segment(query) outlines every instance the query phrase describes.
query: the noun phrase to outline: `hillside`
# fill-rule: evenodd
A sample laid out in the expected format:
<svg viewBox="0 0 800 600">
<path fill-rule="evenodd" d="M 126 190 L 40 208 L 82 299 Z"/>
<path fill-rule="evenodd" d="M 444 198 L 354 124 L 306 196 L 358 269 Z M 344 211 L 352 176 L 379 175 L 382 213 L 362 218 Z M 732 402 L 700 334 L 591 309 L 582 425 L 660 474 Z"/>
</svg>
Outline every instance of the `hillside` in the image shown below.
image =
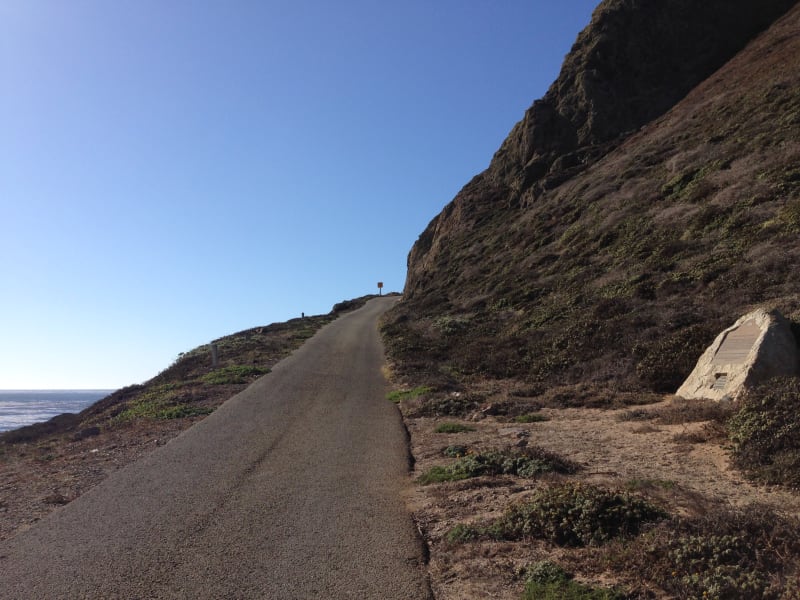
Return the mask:
<svg viewBox="0 0 800 600">
<path fill-rule="evenodd" d="M 416 485 L 408 500 L 429 550 L 432 587 L 437 600 L 476 598 L 528 599 L 799 598 L 800 573 L 800 429 L 796 408 L 800 390 L 798 378 L 772 380 L 735 404 L 684 400 L 672 396 L 716 334 L 755 307 L 778 308 L 800 334 L 800 235 L 800 6 L 796 2 L 604 0 L 575 43 L 556 82 L 512 130 L 485 171 L 472 179 L 429 225 L 410 250 L 404 300 L 385 317 L 383 332 L 399 405 L 410 434 Z"/>
<path fill-rule="evenodd" d="M 776 307 L 792 320 L 800 320 L 800 282 L 792 273 L 800 252 L 800 43 L 800 9 L 787 1 L 719 0 L 704 2 L 603 1 L 565 60 L 560 76 L 541 100 L 537 100 L 508 136 L 486 170 L 471 180 L 430 224 L 410 251 L 405 297 L 386 326 L 391 355 L 404 375 L 445 388 L 458 386 L 472 377 L 512 378 L 540 390 L 575 386 L 637 391 L 674 392 L 714 334 L 756 305 Z"/>
</svg>

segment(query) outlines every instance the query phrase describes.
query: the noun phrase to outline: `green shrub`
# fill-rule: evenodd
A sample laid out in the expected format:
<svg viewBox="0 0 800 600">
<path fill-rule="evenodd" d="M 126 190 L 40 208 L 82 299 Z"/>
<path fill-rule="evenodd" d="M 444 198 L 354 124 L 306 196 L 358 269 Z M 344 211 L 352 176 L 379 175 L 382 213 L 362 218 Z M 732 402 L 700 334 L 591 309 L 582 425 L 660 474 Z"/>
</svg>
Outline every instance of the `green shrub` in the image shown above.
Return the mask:
<svg viewBox="0 0 800 600">
<path fill-rule="evenodd" d="M 473 526 L 465 524 L 458 524 L 449 530 L 445 536 L 446 541 L 453 544 L 470 542 L 479 538 L 481 534 L 480 530 Z"/>
<path fill-rule="evenodd" d="M 215 409 L 211 408 L 186 404 L 164 405 L 166 404 L 151 401 L 133 402 L 129 407 L 114 418 L 114 422 L 121 423 L 137 419 L 145 419 L 168 420 L 210 414 Z"/>
<path fill-rule="evenodd" d="M 501 539 L 513 540 L 527 538 L 541 538 L 563 546 L 599 545 L 617 537 L 637 534 L 644 524 L 666 518 L 666 513 L 660 509 L 631 494 L 615 492 L 584 484 L 565 484 L 542 489 L 528 502 L 511 507 L 494 525 L 493 530 Z"/>
<path fill-rule="evenodd" d="M 732 446 L 734 465 L 746 472 L 750 477 L 770 483 L 781 484 L 795 488 L 800 487 L 800 414 L 797 409 L 800 398 L 800 378 L 775 378 L 745 393 L 739 409 L 729 421 L 728 426 Z"/>
<path fill-rule="evenodd" d="M 202 382 L 214 385 L 237 384 L 244 384 L 249 383 L 258 377 L 267 373 L 269 373 L 269 369 L 248 365 L 232 365 L 217 369 L 206 374 L 201 378 Z"/>
<path fill-rule="evenodd" d="M 213 412 L 214 408 L 189 405 L 186 404 L 176 405 L 177 406 L 166 407 L 156 412 L 155 418 L 165 420 L 207 415 Z"/>
<path fill-rule="evenodd" d="M 433 326 L 446 336 L 453 335 L 461 332 L 469 326 L 470 318 L 466 316 L 459 316 L 443 315 L 434 319 Z"/>
<path fill-rule="evenodd" d="M 742 569 L 740 563 L 751 561 L 750 555 L 755 552 L 743 535 L 689 535 L 675 540 L 670 544 L 669 558 L 675 565 L 681 586 L 686 590 L 714 598 L 723 598 L 744 597 L 751 598 L 762 597 L 768 583 L 763 574 L 753 570 Z"/>
<path fill-rule="evenodd" d="M 544 560 L 530 565 L 526 570 L 526 581 L 540 583 L 544 584 L 549 583 L 558 583 L 565 582 L 571 579 L 571 576 L 558 565 L 548 560 Z"/>
<path fill-rule="evenodd" d="M 458 458 L 466 456 L 468 453 L 468 447 L 463 445 L 450 445 L 443 449 L 442 454 L 447 457 L 454 458 Z"/>
<path fill-rule="evenodd" d="M 513 475 L 528 478 L 533 478 L 541 474 L 550 472 L 565 473 L 573 473 L 578 469 L 578 465 L 556 454 L 535 446 L 516 452 L 507 452 L 493 451 L 463 456 L 448 466 L 434 466 L 419 477 L 418 482 L 425 485 L 447 481 L 455 481 L 482 476 Z"/>
<path fill-rule="evenodd" d="M 625 600 L 626 595 L 611 589 L 596 588 L 584 585 L 569 580 L 561 583 L 545 583 L 527 582 L 522 600 Z"/>
<path fill-rule="evenodd" d="M 450 467 L 436 465 L 432 467 L 423 473 L 417 480 L 422 485 L 427 485 L 449 481 L 455 481 L 468 478 L 472 476 L 463 472 L 456 471 Z"/>
<path fill-rule="evenodd" d="M 641 580 L 652 582 L 673 597 L 736 600 L 794 598 L 796 594 L 788 593 L 790 582 L 796 578 L 796 557 L 800 548 L 800 524 L 796 518 L 777 515 L 761 506 L 754 505 L 742 510 L 721 510 L 696 518 L 674 518 L 655 527 L 632 543 L 606 553 L 606 557 L 612 567 L 624 572 L 635 572 Z"/>
<path fill-rule="evenodd" d="M 498 467 L 495 455 L 477 454 L 479 455 L 467 455 L 460 458 L 450 465 L 446 466 L 434 466 L 420 476 L 418 482 L 423 485 L 448 481 L 458 481 L 470 478 L 486 475 L 496 475 L 502 472 Z"/>
<path fill-rule="evenodd" d="M 412 399 L 423 395 L 432 391 L 428 386 L 420 386 L 410 390 L 396 390 L 389 392 L 386 396 L 387 400 L 396 403 L 406 399 Z"/>
<path fill-rule="evenodd" d="M 468 432 L 475 431 L 475 428 L 467 425 L 457 423 L 447 422 L 438 425 L 435 429 L 435 433 L 442 433 L 451 434 L 463 432 Z"/>
<path fill-rule="evenodd" d="M 464 417 L 470 413 L 479 409 L 484 398 L 478 395 L 466 394 L 450 394 L 445 397 L 431 399 L 418 408 L 412 416 L 417 417 Z"/>
<path fill-rule="evenodd" d="M 527 423 L 544 422 L 549 420 L 546 416 L 536 413 L 528 413 L 514 417 L 513 421 L 517 423 Z"/>
<path fill-rule="evenodd" d="M 573 576 L 555 563 L 546 560 L 535 563 L 526 569 L 526 582 L 523 600 L 624 600 L 627 596 L 614 590 L 594 587 L 583 585 L 573 581 Z"/>
</svg>

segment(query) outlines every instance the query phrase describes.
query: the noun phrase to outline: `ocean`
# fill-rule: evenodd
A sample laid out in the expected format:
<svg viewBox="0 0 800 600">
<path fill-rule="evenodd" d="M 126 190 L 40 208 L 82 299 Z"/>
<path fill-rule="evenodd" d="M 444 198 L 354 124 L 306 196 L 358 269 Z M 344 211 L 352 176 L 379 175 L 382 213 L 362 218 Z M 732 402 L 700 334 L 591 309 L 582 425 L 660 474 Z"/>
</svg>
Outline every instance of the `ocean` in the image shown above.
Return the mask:
<svg viewBox="0 0 800 600">
<path fill-rule="evenodd" d="M 18 428 L 27 425 L 48 420 L 54 416 L 64 413 L 77 413 L 113 392 L 115 390 L 0 390 L 0 432 Z"/>
</svg>

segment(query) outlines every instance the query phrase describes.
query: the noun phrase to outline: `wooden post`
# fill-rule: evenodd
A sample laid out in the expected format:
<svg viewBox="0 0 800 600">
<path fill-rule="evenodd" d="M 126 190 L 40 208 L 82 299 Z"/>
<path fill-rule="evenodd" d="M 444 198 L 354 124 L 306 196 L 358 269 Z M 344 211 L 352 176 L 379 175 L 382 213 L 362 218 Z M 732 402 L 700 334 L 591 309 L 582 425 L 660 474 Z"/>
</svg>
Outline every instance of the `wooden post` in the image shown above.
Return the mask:
<svg viewBox="0 0 800 600">
<path fill-rule="evenodd" d="M 212 360 L 212 367 L 216 368 L 218 366 L 219 362 L 218 347 L 216 343 L 211 343 L 210 348 Z"/>
</svg>

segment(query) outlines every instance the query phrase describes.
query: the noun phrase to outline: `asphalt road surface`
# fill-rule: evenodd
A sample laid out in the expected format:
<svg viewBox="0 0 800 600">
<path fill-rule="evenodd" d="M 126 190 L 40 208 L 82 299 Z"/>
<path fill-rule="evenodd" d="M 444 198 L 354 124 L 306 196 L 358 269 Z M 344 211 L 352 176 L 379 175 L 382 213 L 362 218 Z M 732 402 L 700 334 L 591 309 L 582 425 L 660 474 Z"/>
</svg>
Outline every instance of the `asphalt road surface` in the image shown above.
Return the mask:
<svg viewBox="0 0 800 600">
<path fill-rule="evenodd" d="M 113 474 L 106 481 L 21 534 L 0 543 L 0 599 L 88 598 L 373 599 L 430 599 L 420 542 L 400 495 L 407 478 L 407 443 L 397 408 L 385 399 L 386 385 L 380 370 L 383 356 L 375 321 L 395 300 L 382 297 L 328 325 L 289 358 L 201 422 L 145 458 Z"/>
</svg>

